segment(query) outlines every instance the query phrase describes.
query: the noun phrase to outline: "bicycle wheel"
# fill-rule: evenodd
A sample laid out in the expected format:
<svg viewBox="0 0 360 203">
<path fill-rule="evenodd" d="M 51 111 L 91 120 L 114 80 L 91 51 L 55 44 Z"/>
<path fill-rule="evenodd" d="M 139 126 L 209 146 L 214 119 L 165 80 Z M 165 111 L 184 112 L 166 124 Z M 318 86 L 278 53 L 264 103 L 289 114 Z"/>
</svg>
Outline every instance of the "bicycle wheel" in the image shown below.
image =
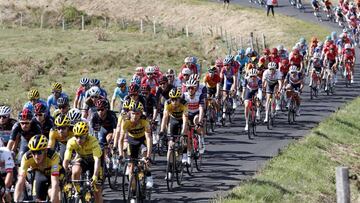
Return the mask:
<svg viewBox="0 0 360 203">
<path fill-rule="evenodd" d="M 133 198 L 134 200 L 135 198 L 136 202 L 141 202 L 140 191 L 140 184 L 136 177 L 136 175 L 132 175 L 134 176 L 131 176 L 128 187 L 127 202 L 130 203 Z"/>
<path fill-rule="evenodd" d="M 314 88 L 312 87 L 310 87 L 310 99 L 312 100 L 314 96 Z"/>
<path fill-rule="evenodd" d="M 119 190 L 120 188 L 121 173 L 119 169 L 117 168 L 113 170 L 112 176 L 109 177 L 109 187 L 113 190 Z M 116 166 L 119 167 L 119 166 L 120 165 Z"/>
<path fill-rule="evenodd" d="M 183 163 L 182 163 L 180 159 L 179 161 L 177 157 L 176 159 L 176 175 L 177 183 L 180 187 L 182 184 L 183 177 L 184 171 L 184 167 L 185 167 Z M 178 156 L 181 157 L 179 152 L 180 150 L 178 152 Z"/>
<path fill-rule="evenodd" d="M 252 131 L 254 130 L 253 125 L 255 125 L 255 111 L 253 107 L 252 106 L 249 110 L 251 111 L 248 114 L 248 121 L 249 123 L 248 130 L 247 134 L 248 132 L 248 137 L 250 140 L 253 139 L 254 132 Z"/>
<path fill-rule="evenodd" d="M 291 124 L 292 124 L 292 118 L 293 118 L 292 114 L 294 110 L 292 98 L 291 99 L 290 104 L 288 110 L 288 123 Z"/>
<path fill-rule="evenodd" d="M 171 155 L 170 159 L 172 159 L 167 162 L 166 174 L 166 178 L 167 186 L 168 191 L 172 191 L 173 187 L 173 185 L 174 177 L 173 179 L 175 172 L 174 174 L 175 170 L 175 154 L 174 150 L 171 150 L 172 155 Z"/>
<path fill-rule="evenodd" d="M 268 108 L 267 121 L 268 119 L 267 125 L 267 129 L 270 130 L 272 129 L 271 122 L 272 118 L 271 113 L 272 109 L 271 111 L 271 104 L 272 100 L 270 100 L 268 104 L 267 110 Z"/>
<path fill-rule="evenodd" d="M 128 175 L 126 175 L 127 165 L 127 163 L 125 162 L 122 169 L 123 169 L 122 172 L 122 187 L 123 199 L 124 201 L 128 200 L 126 198 L 126 188 L 128 188 L 129 184 L 129 182 Z"/>
<path fill-rule="evenodd" d="M 190 160 L 190 164 L 187 163 L 186 166 L 187 172 L 189 176 L 192 176 L 193 175 L 194 163 L 194 152 L 195 151 L 191 150 Z"/>
</svg>

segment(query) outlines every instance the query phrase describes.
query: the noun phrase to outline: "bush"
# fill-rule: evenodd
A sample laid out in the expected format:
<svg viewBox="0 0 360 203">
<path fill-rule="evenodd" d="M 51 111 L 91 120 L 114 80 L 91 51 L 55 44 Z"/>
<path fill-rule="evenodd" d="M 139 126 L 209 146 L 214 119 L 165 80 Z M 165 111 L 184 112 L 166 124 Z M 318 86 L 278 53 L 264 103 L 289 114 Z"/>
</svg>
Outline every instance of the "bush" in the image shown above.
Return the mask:
<svg viewBox="0 0 360 203">
<path fill-rule="evenodd" d="M 85 13 L 81 11 L 78 11 L 75 7 L 71 6 L 67 6 L 69 7 L 64 7 L 62 11 L 64 19 L 66 20 L 64 21 L 71 23 L 81 20 L 82 19 L 80 19 L 82 15 L 85 15 Z"/>
</svg>

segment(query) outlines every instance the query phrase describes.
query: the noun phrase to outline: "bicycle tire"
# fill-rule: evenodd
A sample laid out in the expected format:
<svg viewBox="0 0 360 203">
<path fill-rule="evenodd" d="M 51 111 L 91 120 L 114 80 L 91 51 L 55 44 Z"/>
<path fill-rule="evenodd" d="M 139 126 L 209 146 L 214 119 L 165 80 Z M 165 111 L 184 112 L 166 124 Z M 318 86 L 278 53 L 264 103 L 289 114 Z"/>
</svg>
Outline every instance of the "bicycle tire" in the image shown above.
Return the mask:
<svg viewBox="0 0 360 203">
<path fill-rule="evenodd" d="M 314 88 L 312 87 L 310 87 L 310 99 L 313 100 L 314 94 Z"/>
<path fill-rule="evenodd" d="M 176 160 L 176 177 L 178 186 L 182 186 L 182 183 L 184 171 L 184 164 L 180 161 Z"/>
<path fill-rule="evenodd" d="M 127 202 L 129 203 L 132 201 L 130 200 L 134 198 L 134 192 L 135 194 L 135 198 L 136 202 L 140 202 L 141 198 L 140 197 L 140 186 L 139 182 L 136 177 L 134 174 L 131 178 L 130 178 L 128 187 Z M 131 188 L 134 183 L 135 185 L 135 193 Z M 135 182 L 135 183 L 132 182 L 136 181 Z"/>
<path fill-rule="evenodd" d="M 193 176 L 194 162 L 194 151 L 192 150 L 190 157 L 190 164 L 186 164 L 186 166 L 187 172 L 189 176 Z"/>
<path fill-rule="evenodd" d="M 270 130 L 271 130 L 271 118 L 272 120 L 271 115 L 271 101 L 272 103 L 271 99 L 268 103 L 268 105 L 267 110 L 268 108 L 267 121 L 268 121 L 267 124 L 267 129 Z"/>
<path fill-rule="evenodd" d="M 173 150 L 171 150 L 172 154 L 171 156 L 172 162 L 168 161 L 167 164 L 166 173 L 166 177 L 167 187 L 168 191 L 172 191 L 173 189 L 174 176 L 175 168 L 175 151 Z M 171 178 L 169 177 L 169 173 L 171 173 Z"/>
<path fill-rule="evenodd" d="M 112 176 L 112 180 L 109 182 L 109 186 L 112 190 L 119 191 L 120 187 L 121 172 L 119 171 L 122 169 L 119 169 L 120 165 L 119 164 L 118 168 L 113 171 L 115 173 Z"/>
<path fill-rule="evenodd" d="M 127 200 L 126 189 L 129 186 L 125 184 L 128 182 L 129 185 L 128 175 L 126 175 L 127 165 L 129 164 L 125 163 L 124 162 L 124 166 L 122 176 L 122 186 L 123 200 L 125 201 Z"/>
<path fill-rule="evenodd" d="M 250 109 L 250 112 L 248 114 L 248 121 L 250 125 L 249 127 L 248 125 L 248 137 L 251 141 L 253 138 L 252 136 L 254 135 L 253 129 L 254 130 L 253 126 L 255 125 L 255 111 L 252 106 Z"/>
<path fill-rule="evenodd" d="M 292 124 L 292 114 L 291 116 L 293 109 L 293 102 L 291 97 L 290 100 L 291 98 L 290 104 L 288 110 L 288 123 L 291 124 Z"/>
</svg>

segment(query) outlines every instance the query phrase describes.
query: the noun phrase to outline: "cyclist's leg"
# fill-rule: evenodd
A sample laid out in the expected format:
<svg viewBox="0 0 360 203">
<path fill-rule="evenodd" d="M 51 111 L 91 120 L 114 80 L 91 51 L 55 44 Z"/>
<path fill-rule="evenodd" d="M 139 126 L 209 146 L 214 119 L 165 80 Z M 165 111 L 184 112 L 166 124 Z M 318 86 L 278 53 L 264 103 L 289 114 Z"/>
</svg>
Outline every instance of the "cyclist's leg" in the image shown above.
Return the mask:
<svg viewBox="0 0 360 203">
<path fill-rule="evenodd" d="M 50 177 L 46 176 L 41 172 L 37 170 L 35 172 L 34 182 L 34 186 L 33 195 L 35 196 L 36 200 L 44 201 L 47 199 L 48 193 L 47 193 L 49 188 L 51 185 L 51 181 Z"/>
</svg>

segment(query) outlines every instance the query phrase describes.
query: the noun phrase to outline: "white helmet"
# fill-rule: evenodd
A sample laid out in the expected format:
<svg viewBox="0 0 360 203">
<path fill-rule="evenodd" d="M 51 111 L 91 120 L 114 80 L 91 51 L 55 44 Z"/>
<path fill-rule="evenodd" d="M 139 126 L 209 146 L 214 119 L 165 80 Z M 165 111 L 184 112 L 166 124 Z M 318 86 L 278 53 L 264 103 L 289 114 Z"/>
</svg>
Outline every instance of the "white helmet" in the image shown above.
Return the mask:
<svg viewBox="0 0 360 203">
<path fill-rule="evenodd" d="M 245 52 L 245 55 L 248 55 L 252 53 L 254 51 L 249 47 L 248 47 Z"/>
<path fill-rule="evenodd" d="M 88 90 L 89 92 L 89 96 L 99 96 L 101 92 L 100 88 L 98 86 L 94 86 L 92 87 Z"/>
<path fill-rule="evenodd" d="M 292 65 L 290 68 L 289 72 L 292 73 L 298 72 L 297 67 L 298 66 Z"/>
<path fill-rule="evenodd" d="M 277 65 L 275 62 L 270 62 L 268 65 L 268 69 L 271 70 L 271 69 L 274 70 L 276 69 Z"/>
<path fill-rule="evenodd" d="M 198 83 L 198 81 L 193 78 L 188 80 L 187 79 L 186 86 L 187 87 L 197 87 Z"/>
<path fill-rule="evenodd" d="M 80 121 L 82 116 L 81 113 L 81 111 L 80 110 L 76 108 L 71 108 L 73 109 L 70 109 L 68 113 L 67 114 L 67 115 L 71 121 L 72 123 L 78 121 Z"/>
<path fill-rule="evenodd" d="M 192 57 L 187 57 L 184 59 L 184 63 L 192 63 L 193 61 Z"/>
<path fill-rule="evenodd" d="M 193 79 L 197 81 L 198 83 L 200 80 L 200 78 L 198 74 L 191 74 L 189 80 Z"/>
<path fill-rule="evenodd" d="M 11 113 L 11 108 L 8 106 L 7 106 L 3 105 L 5 106 L 0 106 L 0 116 L 9 116 Z"/>
<path fill-rule="evenodd" d="M 347 49 L 351 49 L 351 47 L 352 49 L 351 44 L 347 43 L 348 44 L 345 44 L 344 48 Z"/>
<path fill-rule="evenodd" d="M 317 52 L 315 52 L 313 56 L 313 58 L 318 59 L 322 58 L 321 57 L 321 54 Z"/>
<path fill-rule="evenodd" d="M 257 76 L 257 70 L 254 68 L 250 70 L 249 74 L 250 78 L 252 76 Z"/>
<path fill-rule="evenodd" d="M 279 50 L 279 51 L 284 49 L 284 46 L 282 45 L 278 45 L 277 49 Z"/>
<path fill-rule="evenodd" d="M 149 66 L 145 69 L 145 73 L 147 74 L 151 74 L 155 73 L 155 68 L 153 66 Z"/>
<path fill-rule="evenodd" d="M 193 74 L 192 73 L 192 71 L 188 68 L 184 68 L 182 71 L 183 76 L 184 74 L 189 75 Z"/>
</svg>

